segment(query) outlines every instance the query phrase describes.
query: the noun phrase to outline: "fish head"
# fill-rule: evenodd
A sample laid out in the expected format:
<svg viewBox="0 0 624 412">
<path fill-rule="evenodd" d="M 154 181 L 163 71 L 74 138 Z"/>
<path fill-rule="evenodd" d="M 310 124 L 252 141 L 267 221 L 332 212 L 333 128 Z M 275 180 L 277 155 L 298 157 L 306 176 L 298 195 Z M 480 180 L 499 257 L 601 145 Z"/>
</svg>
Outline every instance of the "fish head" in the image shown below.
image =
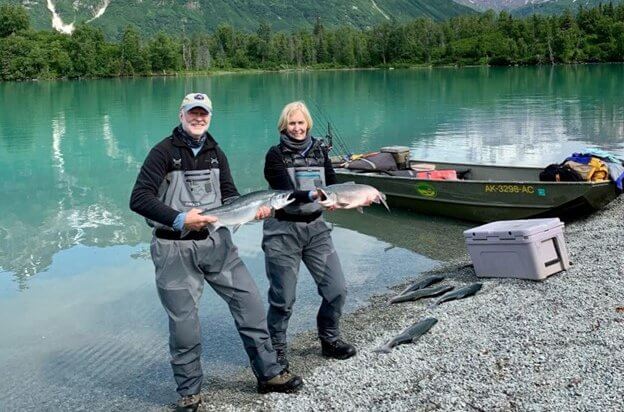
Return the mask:
<svg viewBox="0 0 624 412">
<path fill-rule="evenodd" d="M 291 196 L 292 192 L 278 192 L 272 196 L 269 200 L 269 206 L 275 210 L 281 209 L 290 204 L 295 200 L 293 196 Z"/>
<path fill-rule="evenodd" d="M 326 188 L 317 188 L 318 199 L 320 204 L 325 207 L 331 207 L 335 206 L 338 200 L 338 197 L 336 193 Z"/>
</svg>

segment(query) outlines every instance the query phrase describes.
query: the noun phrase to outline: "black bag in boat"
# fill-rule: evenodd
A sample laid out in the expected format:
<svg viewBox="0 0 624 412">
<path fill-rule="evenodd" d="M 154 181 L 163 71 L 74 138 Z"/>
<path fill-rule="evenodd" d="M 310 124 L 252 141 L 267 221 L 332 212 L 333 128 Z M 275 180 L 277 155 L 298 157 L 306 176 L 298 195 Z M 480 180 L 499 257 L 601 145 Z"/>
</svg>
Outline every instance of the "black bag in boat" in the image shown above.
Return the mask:
<svg viewBox="0 0 624 412">
<path fill-rule="evenodd" d="M 560 181 L 567 182 L 584 181 L 583 177 L 576 171 L 566 165 L 554 164 L 549 164 L 539 175 L 540 181 L 545 181 L 556 182 Z"/>
<path fill-rule="evenodd" d="M 345 166 L 349 169 L 355 170 L 386 171 L 392 171 L 397 170 L 397 164 L 394 157 L 391 153 L 386 153 L 382 152 L 365 158 L 361 158 L 350 162 Z"/>
</svg>

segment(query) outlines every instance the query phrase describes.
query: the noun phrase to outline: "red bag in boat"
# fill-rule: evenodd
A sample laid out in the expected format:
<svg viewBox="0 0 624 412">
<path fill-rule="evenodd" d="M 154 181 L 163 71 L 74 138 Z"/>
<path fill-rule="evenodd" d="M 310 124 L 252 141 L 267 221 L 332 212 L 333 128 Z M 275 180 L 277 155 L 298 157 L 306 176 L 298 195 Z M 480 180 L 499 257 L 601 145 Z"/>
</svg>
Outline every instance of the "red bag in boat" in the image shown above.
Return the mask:
<svg viewBox="0 0 624 412">
<path fill-rule="evenodd" d="M 434 170 L 430 171 L 425 171 L 417 172 L 415 176 L 419 179 L 438 180 L 458 180 L 456 170 Z"/>
</svg>

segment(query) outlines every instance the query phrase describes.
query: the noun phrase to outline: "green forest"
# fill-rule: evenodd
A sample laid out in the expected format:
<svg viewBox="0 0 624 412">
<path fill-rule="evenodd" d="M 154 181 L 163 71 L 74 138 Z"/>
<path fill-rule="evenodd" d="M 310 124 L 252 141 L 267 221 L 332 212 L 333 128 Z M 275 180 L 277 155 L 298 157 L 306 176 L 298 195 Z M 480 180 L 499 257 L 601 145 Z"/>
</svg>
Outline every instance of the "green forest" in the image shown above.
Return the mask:
<svg viewBox="0 0 624 412">
<path fill-rule="evenodd" d="M 137 28 L 128 25 L 119 42 L 108 42 L 100 29 L 85 24 L 79 25 L 71 36 L 51 31 L 39 31 L 32 28 L 26 11 L 22 6 L 0 5 L 0 80 L 21 80 L 63 78 L 87 78 L 176 74 L 184 72 L 203 72 L 244 69 L 276 70 L 294 68 L 331 68 L 404 67 L 424 65 L 533 65 L 624 61 L 624 5 L 608 4 L 589 9 L 581 7 L 573 13 L 569 10 L 558 16 L 535 15 L 523 18 L 512 17 L 508 12 L 478 14 L 454 17 L 442 22 L 419 18 L 406 23 L 387 22 L 368 29 L 359 30 L 351 27 L 326 28 L 319 19 L 312 29 L 289 32 L 274 32 L 268 23 L 261 23 L 255 32 L 240 31 L 228 25 L 221 25 L 212 33 L 175 36 L 160 33 L 150 38 L 142 38 Z"/>
</svg>

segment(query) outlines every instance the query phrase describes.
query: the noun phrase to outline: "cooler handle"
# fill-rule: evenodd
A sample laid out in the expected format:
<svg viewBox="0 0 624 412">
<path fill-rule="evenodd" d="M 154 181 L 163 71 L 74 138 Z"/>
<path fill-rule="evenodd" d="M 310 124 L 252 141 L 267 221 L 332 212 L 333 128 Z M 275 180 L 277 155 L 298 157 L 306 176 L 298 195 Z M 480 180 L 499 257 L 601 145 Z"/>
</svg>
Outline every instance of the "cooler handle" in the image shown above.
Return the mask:
<svg viewBox="0 0 624 412">
<path fill-rule="evenodd" d="M 545 267 L 548 267 L 558 263 L 562 263 L 562 258 L 561 252 L 560 249 L 557 238 L 553 237 L 552 239 L 557 257 L 556 259 L 551 260 L 544 263 Z M 563 264 L 562 264 L 562 268 L 563 268 Z"/>
</svg>

